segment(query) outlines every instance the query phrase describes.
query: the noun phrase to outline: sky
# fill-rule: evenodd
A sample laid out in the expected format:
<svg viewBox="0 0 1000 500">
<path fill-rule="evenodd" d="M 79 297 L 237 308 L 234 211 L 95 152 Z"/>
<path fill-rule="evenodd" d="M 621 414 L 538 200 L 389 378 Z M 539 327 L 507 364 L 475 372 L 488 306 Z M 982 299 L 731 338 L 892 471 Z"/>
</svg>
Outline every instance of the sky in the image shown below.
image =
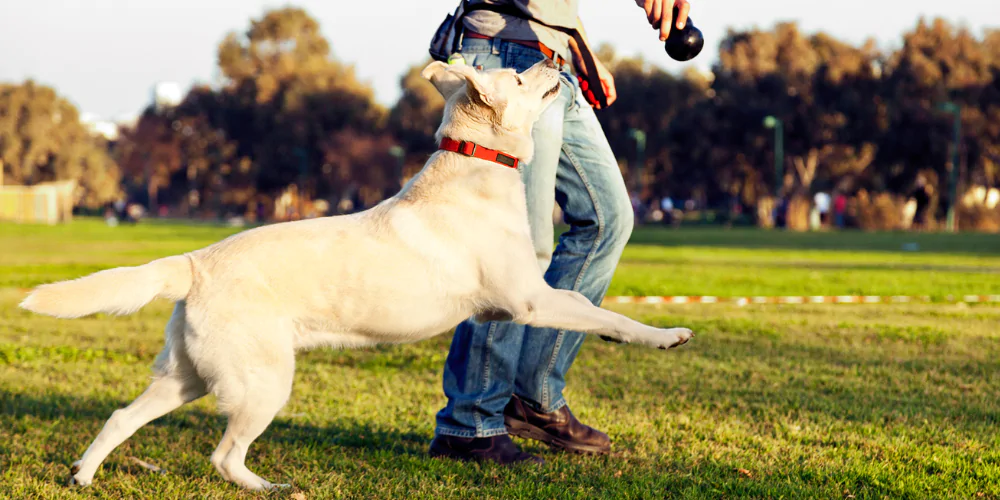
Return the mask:
<svg viewBox="0 0 1000 500">
<path fill-rule="evenodd" d="M 360 78 L 375 87 L 377 100 L 389 106 L 398 96 L 398 78 L 408 67 L 426 59 L 429 39 L 446 14 L 454 9 L 458 0 L 390 0 L 376 1 L 297 0 L 293 2 L 255 0 L 0 0 L 0 82 L 19 82 L 29 78 L 51 86 L 85 112 L 110 120 L 136 115 L 150 102 L 153 84 L 163 81 L 177 82 L 186 89 L 193 83 L 215 83 L 218 76 L 215 58 L 217 45 L 229 31 L 245 31 L 251 18 L 258 17 L 267 9 L 291 5 L 303 8 L 319 21 L 337 59 L 354 65 Z M 837 1 L 771 0 L 756 2 L 741 0 L 692 0 L 691 17 L 706 37 L 706 47 L 696 59 L 684 64 L 670 60 L 635 0 L 580 0 L 580 14 L 594 47 L 609 41 L 621 55 L 639 55 L 669 71 L 682 71 L 688 64 L 707 70 L 716 59 L 718 42 L 728 29 L 769 28 L 779 21 L 797 21 L 806 32 L 824 31 L 856 45 L 872 37 L 884 48 L 899 46 L 902 32 L 913 28 L 919 18 L 941 17 L 981 35 L 983 28 L 1000 27 L 1000 3 L 996 0 L 841 0 Z"/>
</svg>

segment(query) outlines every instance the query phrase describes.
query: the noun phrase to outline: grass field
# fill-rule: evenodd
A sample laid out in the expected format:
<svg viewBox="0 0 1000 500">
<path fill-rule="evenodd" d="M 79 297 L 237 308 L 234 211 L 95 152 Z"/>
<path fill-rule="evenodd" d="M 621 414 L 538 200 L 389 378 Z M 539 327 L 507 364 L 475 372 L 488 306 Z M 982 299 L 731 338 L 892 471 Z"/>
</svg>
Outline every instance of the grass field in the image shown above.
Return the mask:
<svg viewBox="0 0 1000 500">
<path fill-rule="evenodd" d="M 90 317 L 70 322 L 32 315 L 14 308 L 28 286 L 198 248 L 237 231 L 226 228 L 159 224 L 112 228 L 86 219 L 66 227 L 0 226 L 0 496 L 8 498 L 288 498 L 297 492 L 308 498 L 1000 498 L 1000 306 L 959 304 L 746 306 L 606 306 L 655 325 L 689 325 L 699 335 L 683 348 L 665 352 L 588 340 L 571 372 L 567 400 L 580 419 L 607 431 L 614 441 L 614 454 L 604 457 L 564 456 L 524 440 L 518 443 L 549 461 L 545 467 L 510 469 L 429 459 L 426 454 L 437 410 L 444 404 L 440 375 L 450 336 L 417 344 L 347 352 L 320 350 L 301 355 L 291 402 L 249 452 L 248 466 L 268 480 L 293 483 L 293 490 L 263 494 L 246 493 L 219 477 L 207 460 L 225 426 L 208 397 L 148 425 L 109 456 L 90 489 L 67 488 L 68 466 L 82 454 L 112 411 L 130 402 L 147 384 L 151 362 L 159 350 L 170 304 L 158 301 L 129 318 Z M 1000 237 L 984 235 L 808 234 L 711 229 L 669 230 L 637 230 L 612 285 L 609 295 L 889 294 L 1000 294 Z M 167 473 L 155 474 L 133 463 L 130 456 L 161 466 Z M 901 251 L 906 243 L 918 243 L 920 251 Z"/>
</svg>

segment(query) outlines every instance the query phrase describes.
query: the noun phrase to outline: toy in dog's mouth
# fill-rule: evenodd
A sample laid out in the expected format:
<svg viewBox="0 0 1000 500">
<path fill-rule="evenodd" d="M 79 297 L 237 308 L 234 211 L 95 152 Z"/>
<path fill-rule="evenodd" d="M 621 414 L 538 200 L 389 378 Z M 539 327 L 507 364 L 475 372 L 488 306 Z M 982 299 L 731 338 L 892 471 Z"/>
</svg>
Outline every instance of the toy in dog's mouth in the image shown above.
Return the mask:
<svg viewBox="0 0 1000 500">
<path fill-rule="evenodd" d="M 551 96 L 555 94 L 559 91 L 560 85 L 558 82 L 542 96 L 542 99 L 546 99 Z"/>
</svg>

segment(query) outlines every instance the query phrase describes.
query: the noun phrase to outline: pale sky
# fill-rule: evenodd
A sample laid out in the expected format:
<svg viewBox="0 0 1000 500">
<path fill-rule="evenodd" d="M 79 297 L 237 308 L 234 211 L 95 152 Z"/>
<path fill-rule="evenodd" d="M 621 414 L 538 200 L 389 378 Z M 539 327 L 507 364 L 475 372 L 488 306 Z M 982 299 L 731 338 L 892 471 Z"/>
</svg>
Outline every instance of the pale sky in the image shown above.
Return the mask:
<svg viewBox="0 0 1000 500">
<path fill-rule="evenodd" d="M 137 114 L 150 100 L 152 86 L 159 81 L 176 81 L 186 89 L 192 82 L 214 82 L 216 46 L 229 30 L 245 31 L 250 17 L 259 17 L 266 8 L 283 6 L 289 3 L 261 0 L 0 0 L 0 81 L 13 82 L 31 78 L 54 87 L 83 111 L 107 118 Z M 884 47 L 898 46 L 901 33 L 913 27 L 921 15 L 930 19 L 938 15 L 981 34 L 984 27 L 1000 27 L 1000 3 L 996 0 L 848 0 L 819 2 L 804 0 L 692 0 L 692 18 L 706 36 L 706 49 L 691 63 L 707 69 L 716 58 L 717 45 L 727 28 L 770 28 L 776 21 L 797 20 L 806 32 L 821 30 L 856 44 L 872 36 Z M 398 96 L 398 78 L 405 68 L 426 58 L 428 40 L 446 13 L 452 11 L 459 0 L 396 0 L 372 1 L 298 0 L 290 4 L 304 8 L 319 21 L 337 59 L 355 64 L 360 77 L 375 87 L 378 101 L 390 105 Z M 610 41 L 622 55 L 639 54 L 670 71 L 681 71 L 685 65 L 670 60 L 634 0 L 580 0 L 581 16 L 594 46 Z"/>
</svg>

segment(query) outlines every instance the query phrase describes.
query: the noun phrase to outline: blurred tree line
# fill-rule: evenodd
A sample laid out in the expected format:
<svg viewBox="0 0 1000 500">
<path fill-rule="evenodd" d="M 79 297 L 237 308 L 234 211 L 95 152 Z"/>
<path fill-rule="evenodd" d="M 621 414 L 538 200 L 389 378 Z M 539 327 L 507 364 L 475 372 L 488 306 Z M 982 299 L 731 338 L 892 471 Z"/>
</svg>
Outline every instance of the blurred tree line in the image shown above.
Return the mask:
<svg viewBox="0 0 1000 500">
<path fill-rule="evenodd" d="M 720 57 L 709 75 L 692 70 L 676 76 L 639 58 L 620 56 L 607 46 L 599 54 L 616 76 L 619 100 L 598 114 L 627 179 L 642 199 L 694 200 L 698 206 L 744 206 L 766 226 L 778 199 L 806 205 L 815 191 L 909 195 L 922 179 L 929 187 L 929 215 L 939 218 L 948 199 L 952 116 L 938 107 L 949 100 L 961 108 L 961 133 L 957 167 L 962 186 L 998 186 L 1000 177 L 1000 30 L 978 36 L 940 20 L 922 21 L 902 36 L 900 49 L 883 53 L 871 41 L 859 47 L 822 33 L 802 33 L 794 23 L 779 23 L 769 30 L 730 31 L 720 43 Z M 181 215 L 244 215 L 262 218 L 307 216 L 298 200 L 324 200 L 333 214 L 367 207 L 397 191 L 402 179 L 416 172 L 435 148 L 432 135 L 441 118 L 442 98 L 418 75 L 423 63 L 409 68 L 400 79 L 402 95 L 390 110 L 374 102 L 372 87 L 358 80 L 351 66 L 335 60 L 317 22 L 304 11 L 289 7 L 266 12 L 243 33 L 230 33 L 218 47 L 218 65 L 225 82 L 217 87 L 195 87 L 177 107 L 150 108 L 109 147 L 85 136 L 73 108 L 50 89 L 30 83 L 0 87 L 0 154 L 8 181 L 27 183 L 70 176 L 82 179 L 83 206 L 94 207 L 124 193 L 152 207 L 164 206 Z M 784 163 L 780 179 L 774 166 L 775 134 L 762 123 L 770 115 L 784 124 Z M 645 134 L 645 150 L 637 151 L 636 130 Z M 288 212 L 278 210 L 276 200 L 287 200 Z"/>
<path fill-rule="evenodd" d="M 67 100 L 58 96 L 53 89 L 30 82 L 17 85 L 0 83 L 0 171 L 0 187 L 4 184 L 26 185 L 65 179 L 77 179 L 80 184 L 82 204 L 93 206 L 104 203 L 118 193 L 120 173 L 104 141 L 95 137 L 81 124 L 77 109 Z"/>
</svg>

